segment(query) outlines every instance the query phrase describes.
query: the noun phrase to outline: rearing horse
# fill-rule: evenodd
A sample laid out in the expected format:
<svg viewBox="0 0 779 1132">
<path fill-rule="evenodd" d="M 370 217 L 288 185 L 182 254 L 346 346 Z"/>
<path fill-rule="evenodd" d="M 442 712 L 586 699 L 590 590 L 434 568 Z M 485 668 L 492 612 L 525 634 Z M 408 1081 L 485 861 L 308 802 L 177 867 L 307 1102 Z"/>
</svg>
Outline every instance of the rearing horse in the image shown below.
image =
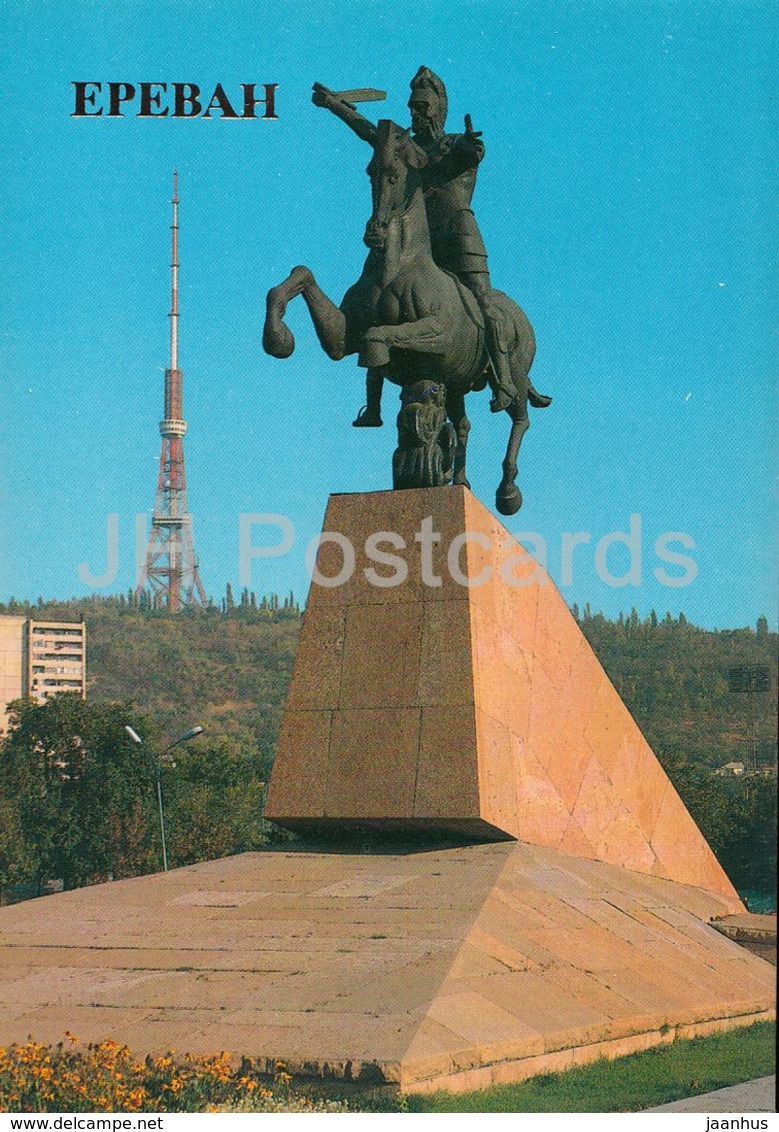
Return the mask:
<svg viewBox="0 0 779 1132">
<path fill-rule="evenodd" d="M 269 291 L 263 339 L 264 350 L 277 358 L 291 356 L 295 339 L 283 320 L 288 301 L 302 293 L 323 349 L 334 361 L 357 352 L 359 364 L 405 388 L 425 381 L 445 387 L 445 408 L 457 434 L 452 482 L 469 486 L 466 474 L 466 448 L 470 424 L 465 412 L 464 394 L 484 388 L 489 360 L 485 347 L 483 320 L 474 296 L 455 276 L 439 268 L 433 261 L 425 206 L 418 171 L 428 159 L 406 131 L 390 120 L 381 120 L 369 170 L 374 207 L 363 238 L 370 250 L 360 278 L 346 293 L 339 309 L 320 289 L 308 267 L 295 267 L 285 281 Z M 518 447 L 529 425 L 527 406 L 546 407 L 552 400 L 537 393 L 527 378 L 536 348 L 531 325 L 521 308 L 502 292 L 493 291 L 493 301 L 500 314 L 501 330 L 517 395 L 506 410 L 513 421 L 495 505 L 504 516 L 518 512 L 523 498 L 516 484 Z"/>
</svg>

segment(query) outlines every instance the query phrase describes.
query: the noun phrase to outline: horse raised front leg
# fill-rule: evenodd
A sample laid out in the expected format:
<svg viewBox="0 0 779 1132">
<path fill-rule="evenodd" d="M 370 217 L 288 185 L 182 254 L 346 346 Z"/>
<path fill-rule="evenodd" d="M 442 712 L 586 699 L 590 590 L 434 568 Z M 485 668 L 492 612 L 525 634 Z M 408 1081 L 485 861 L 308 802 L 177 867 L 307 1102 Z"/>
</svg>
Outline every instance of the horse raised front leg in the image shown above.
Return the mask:
<svg viewBox="0 0 779 1132">
<path fill-rule="evenodd" d="M 517 458 L 522 439 L 529 426 L 527 410 L 527 399 L 523 397 L 515 400 L 506 410 L 512 418 L 512 427 L 505 457 L 503 463 L 503 477 L 496 493 L 496 505 L 498 512 L 506 516 L 515 514 L 522 506 L 522 495 L 515 482 L 517 473 Z"/>
<path fill-rule="evenodd" d="M 344 356 L 345 318 L 343 314 L 318 286 L 312 272 L 305 265 L 294 268 L 286 280 L 268 292 L 263 337 L 263 348 L 273 357 L 286 358 L 293 353 L 295 346 L 294 336 L 283 321 L 287 306 L 292 299 L 302 294 L 308 306 L 320 343 L 331 358 L 338 360 Z"/>
<path fill-rule="evenodd" d="M 470 484 L 467 478 L 466 470 L 467 441 L 471 425 L 466 413 L 464 395 L 460 393 L 447 395 L 447 412 L 456 432 L 456 443 L 453 473 L 453 484 L 460 485 L 470 488 Z"/>
<path fill-rule="evenodd" d="M 344 312 L 320 289 L 312 274 L 310 281 L 303 290 L 303 297 L 307 305 L 320 343 L 323 349 L 332 360 L 339 361 L 347 354 L 345 341 L 346 337 L 346 318 Z"/>
</svg>

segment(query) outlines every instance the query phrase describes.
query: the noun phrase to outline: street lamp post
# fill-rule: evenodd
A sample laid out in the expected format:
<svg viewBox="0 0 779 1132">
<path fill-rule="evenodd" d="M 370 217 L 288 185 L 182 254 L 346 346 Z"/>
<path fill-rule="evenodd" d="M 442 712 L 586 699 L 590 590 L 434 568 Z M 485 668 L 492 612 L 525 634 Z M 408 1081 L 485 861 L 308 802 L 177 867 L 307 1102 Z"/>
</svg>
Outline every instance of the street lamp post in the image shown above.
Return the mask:
<svg viewBox="0 0 779 1132">
<path fill-rule="evenodd" d="M 179 739 L 163 750 L 156 760 L 156 785 L 160 822 L 163 862 L 164 871 L 168 872 L 168 866 L 161 781 L 161 770 L 163 761 L 173 762 L 172 758 L 165 759 L 175 747 L 196 737 L 204 731 L 204 727 L 197 725 L 187 730 Z M 143 741 L 136 731 L 129 725 L 125 725 L 125 730 L 134 743 L 143 746 Z"/>
</svg>

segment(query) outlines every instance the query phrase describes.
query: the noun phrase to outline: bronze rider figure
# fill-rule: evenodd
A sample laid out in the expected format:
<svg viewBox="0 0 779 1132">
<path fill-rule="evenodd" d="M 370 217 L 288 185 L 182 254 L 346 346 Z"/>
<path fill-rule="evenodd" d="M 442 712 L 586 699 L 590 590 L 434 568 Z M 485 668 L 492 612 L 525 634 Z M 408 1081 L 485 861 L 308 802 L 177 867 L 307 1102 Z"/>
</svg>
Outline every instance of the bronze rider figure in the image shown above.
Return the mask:
<svg viewBox="0 0 779 1132">
<path fill-rule="evenodd" d="M 485 247 L 471 205 L 479 164 L 485 153 L 480 131 L 473 131 L 470 115 L 465 115 L 465 132 L 460 134 L 444 134 L 448 103 L 445 86 L 438 76 L 421 66 L 411 82 L 410 108 L 413 140 L 427 154 L 427 164 L 420 172 L 434 261 L 441 268 L 454 274 L 474 295 L 484 318 L 485 346 L 489 358 L 488 377 L 493 395 L 490 406 L 494 413 L 510 406 L 516 394 L 510 371 L 508 354 L 501 342 L 499 319 L 491 301 L 492 291 Z M 358 136 L 372 145 L 376 143 L 377 127 L 357 111 L 353 105 L 317 83 L 311 96 L 314 104 L 328 109 L 348 125 Z M 381 426 L 380 405 L 383 378 L 379 372 L 369 370 L 367 377 L 367 405 L 353 423 L 360 428 Z"/>
</svg>

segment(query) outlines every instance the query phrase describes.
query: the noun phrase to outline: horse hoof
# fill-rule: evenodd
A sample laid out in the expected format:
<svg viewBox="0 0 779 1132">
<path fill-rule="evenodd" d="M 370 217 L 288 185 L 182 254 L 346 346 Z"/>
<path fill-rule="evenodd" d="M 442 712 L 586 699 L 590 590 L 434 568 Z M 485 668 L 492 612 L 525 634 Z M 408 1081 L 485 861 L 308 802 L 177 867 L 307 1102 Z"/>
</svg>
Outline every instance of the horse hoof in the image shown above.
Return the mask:
<svg viewBox="0 0 779 1132">
<path fill-rule="evenodd" d="M 490 400 L 490 412 L 497 413 L 510 409 L 516 398 L 504 390 L 500 390 L 497 395 Z"/>
<path fill-rule="evenodd" d="M 263 350 L 271 356 L 281 359 L 286 359 L 293 354 L 295 347 L 295 339 L 291 332 L 283 323 L 279 325 L 266 324 L 263 335 Z"/>
<path fill-rule="evenodd" d="M 510 516 L 516 514 L 522 506 L 522 495 L 520 491 L 516 486 L 504 490 L 499 489 L 496 495 L 496 506 L 499 513 L 506 516 Z"/>
</svg>

